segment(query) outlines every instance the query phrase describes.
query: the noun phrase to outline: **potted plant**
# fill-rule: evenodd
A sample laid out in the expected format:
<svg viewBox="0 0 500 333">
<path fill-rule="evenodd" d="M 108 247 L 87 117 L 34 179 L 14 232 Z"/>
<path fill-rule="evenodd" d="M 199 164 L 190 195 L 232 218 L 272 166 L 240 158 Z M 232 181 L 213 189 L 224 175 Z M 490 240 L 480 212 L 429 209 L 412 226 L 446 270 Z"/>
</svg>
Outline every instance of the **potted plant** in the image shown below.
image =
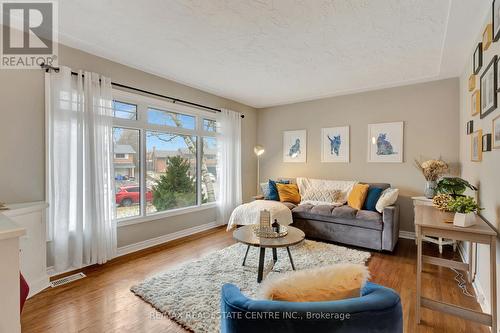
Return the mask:
<svg viewBox="0 0 500 333">
<path fill-rule="evenodd" d="M 448 169 L 448 164 L 439 158 L 438 160 L 429 160 L 422 163 L 415 159 L 415 163 L 417 167 L 422 173 L 426 180 L 426 184 L 424 194 L 426 198 L 431 199 L 436 195 L 437 185 L 437 181 Z"/>
<path fill-rule="evenodd" d="M 474 191 L 477 191 L 477 187 L 474 186 L 467 181 L 461 178 L 457 177 L 442 177 L 437 184 L 437 192 L 441 194 L 447 194 L 455 198 L 458 196 L 462 196 L 466 189 L 468 188 Z"/>
<path fill-rule="evenodd" d="M 460 227 L 468 227 L 475 224 L 476 219 L 475 214 L 480 208 L 477 203 L 472 197 L 468 196 L 458 196 L 453 198 L 448 201 L 448 210 L 455 213 L 453 224 Z"/>
</svg>

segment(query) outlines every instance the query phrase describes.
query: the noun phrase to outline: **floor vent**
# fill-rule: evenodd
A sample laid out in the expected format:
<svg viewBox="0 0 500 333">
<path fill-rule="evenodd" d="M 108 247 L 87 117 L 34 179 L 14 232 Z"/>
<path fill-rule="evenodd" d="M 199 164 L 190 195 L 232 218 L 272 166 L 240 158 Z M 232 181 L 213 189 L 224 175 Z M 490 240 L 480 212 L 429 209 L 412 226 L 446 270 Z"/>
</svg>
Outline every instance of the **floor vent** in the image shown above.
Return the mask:
<svg viewBox="0 0 500 333">
<path fill-rule="evenodd" d="M 67 284 L 72 282 L 86 277 L 86 276 L 84 273 L 80 272 L 78 273 L 74 274 L 52 281 L 51 281 L 50 285 L 52 288 Z"/>
</svg>

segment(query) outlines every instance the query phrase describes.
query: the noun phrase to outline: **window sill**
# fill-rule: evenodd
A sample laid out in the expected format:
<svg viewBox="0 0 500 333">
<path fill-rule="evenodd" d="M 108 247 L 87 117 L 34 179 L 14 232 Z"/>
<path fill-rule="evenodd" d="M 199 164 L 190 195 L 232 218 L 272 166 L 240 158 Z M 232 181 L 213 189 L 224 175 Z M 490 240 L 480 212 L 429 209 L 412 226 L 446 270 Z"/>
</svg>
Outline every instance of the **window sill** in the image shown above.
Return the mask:
<svg viewBox="0 0 500 333">
<path fill-rule="evenodd" d="M 216 208 L 216 203 L 207 203 L 197 206 L 193 206 L 170 210 L 165 212 L 161 212 L 141 217 L 134 217 L 123 219 L 117 220 L 117 226 L 118 228 L 131 225 L 158 220 L 170 217 L 206 210 Z"/>
</svg>

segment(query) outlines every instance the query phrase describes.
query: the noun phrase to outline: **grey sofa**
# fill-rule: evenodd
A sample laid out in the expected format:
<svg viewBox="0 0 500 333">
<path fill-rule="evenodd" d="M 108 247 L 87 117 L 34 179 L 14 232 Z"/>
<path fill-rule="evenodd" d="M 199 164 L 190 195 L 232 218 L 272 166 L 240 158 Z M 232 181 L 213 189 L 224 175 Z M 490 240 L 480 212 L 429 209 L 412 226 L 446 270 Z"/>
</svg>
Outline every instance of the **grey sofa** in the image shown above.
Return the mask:
<svg viewBox="0 0 500 333">
<path fill-rule="evenodd" d="M 315 206 L 310 204 L 296 205 L 289 203 L 285 204 L 292 210 L 293 222 L 294 226 L 304 231 L 307 237 L 330 241 L 377 250 L 384 250 L 392 252 L 398 240 L 399 232 L 399 208 L 397 205 L 386 207 L 381 214 L 373 211 L 359 210 L 359 211 L 346 205 L 335 208 L 329 205 L 319 205 Z M 382 183 L 367 183 L 372 187 L 378 187 L 384 189 L 390 187 L 390 184 Z"/>
</svg>

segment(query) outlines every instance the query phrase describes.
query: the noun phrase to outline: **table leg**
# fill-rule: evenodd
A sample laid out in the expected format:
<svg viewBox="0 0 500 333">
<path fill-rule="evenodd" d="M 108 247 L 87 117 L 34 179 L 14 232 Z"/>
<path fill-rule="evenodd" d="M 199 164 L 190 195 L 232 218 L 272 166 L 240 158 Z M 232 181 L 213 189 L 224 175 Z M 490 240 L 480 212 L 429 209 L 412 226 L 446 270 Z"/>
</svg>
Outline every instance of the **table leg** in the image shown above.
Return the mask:
<svg viewBox="0 0 500 333">
<path fill-rule="evenodd" d="M 497 300 L 496 295 L 497 291 L 496 272 L 497 267 L 496 264 L 496 236 L 492 236 L 490 242 L 490 280 L 491 298 L 490 302 L 491 306 L 492 324 L 492 328 L 491 332 L 497 332 Z"/>
<path fill-rule="evenodd" d="M 250 247 L 250 245 L 248 245 L 246 250 L 242 265 L 243 266 L 245 266 L 246 261 L 247 257 Z"/>
<path fill-rule="evenodd" d="M 276 263 L 278 259 L 277 256 L 277 250 L 276 248 L 272 248 L 273 257 L 273 261 Z"/>
<path fill-rule="evenodd" d="M 259 283 L 262 281 L 263 277 L 264 262 L 265 256 L 265 247 L 260 247 L 260 253 L 259 260 L 258 273 L 257 282 Z"/>
<path fill-rule="evenodd" d="M 417 324 L 420 324 L 421 298 L 421 284 L 422 262 L 422 242 L 421 227 L 418 225 L 416 226 L 417 230 L 417 272 L 416 299 L 416 320 Z"/>
<path fill-rule="evenodd" d="M 473 273 L 474 275 L 473 268 L 473 245 L 472 241 L 469 241 L 468 244 L 468 270 L 467 275 L 469 284 L 470 283 L 472 283 Z"/>
<path fill-rule="evenodd" d="M 289 247 L 286 247 L 288 254 L 291 265 L 293 270 L 295 270 L 295 268 L 291 253 Z"/>
<path fill-rule="evenodd" d="M 442 254 L 443 250 L 442 239 L 440 236 L 438 239 L 439 251 L 439 253 Z"/>
</svg>

